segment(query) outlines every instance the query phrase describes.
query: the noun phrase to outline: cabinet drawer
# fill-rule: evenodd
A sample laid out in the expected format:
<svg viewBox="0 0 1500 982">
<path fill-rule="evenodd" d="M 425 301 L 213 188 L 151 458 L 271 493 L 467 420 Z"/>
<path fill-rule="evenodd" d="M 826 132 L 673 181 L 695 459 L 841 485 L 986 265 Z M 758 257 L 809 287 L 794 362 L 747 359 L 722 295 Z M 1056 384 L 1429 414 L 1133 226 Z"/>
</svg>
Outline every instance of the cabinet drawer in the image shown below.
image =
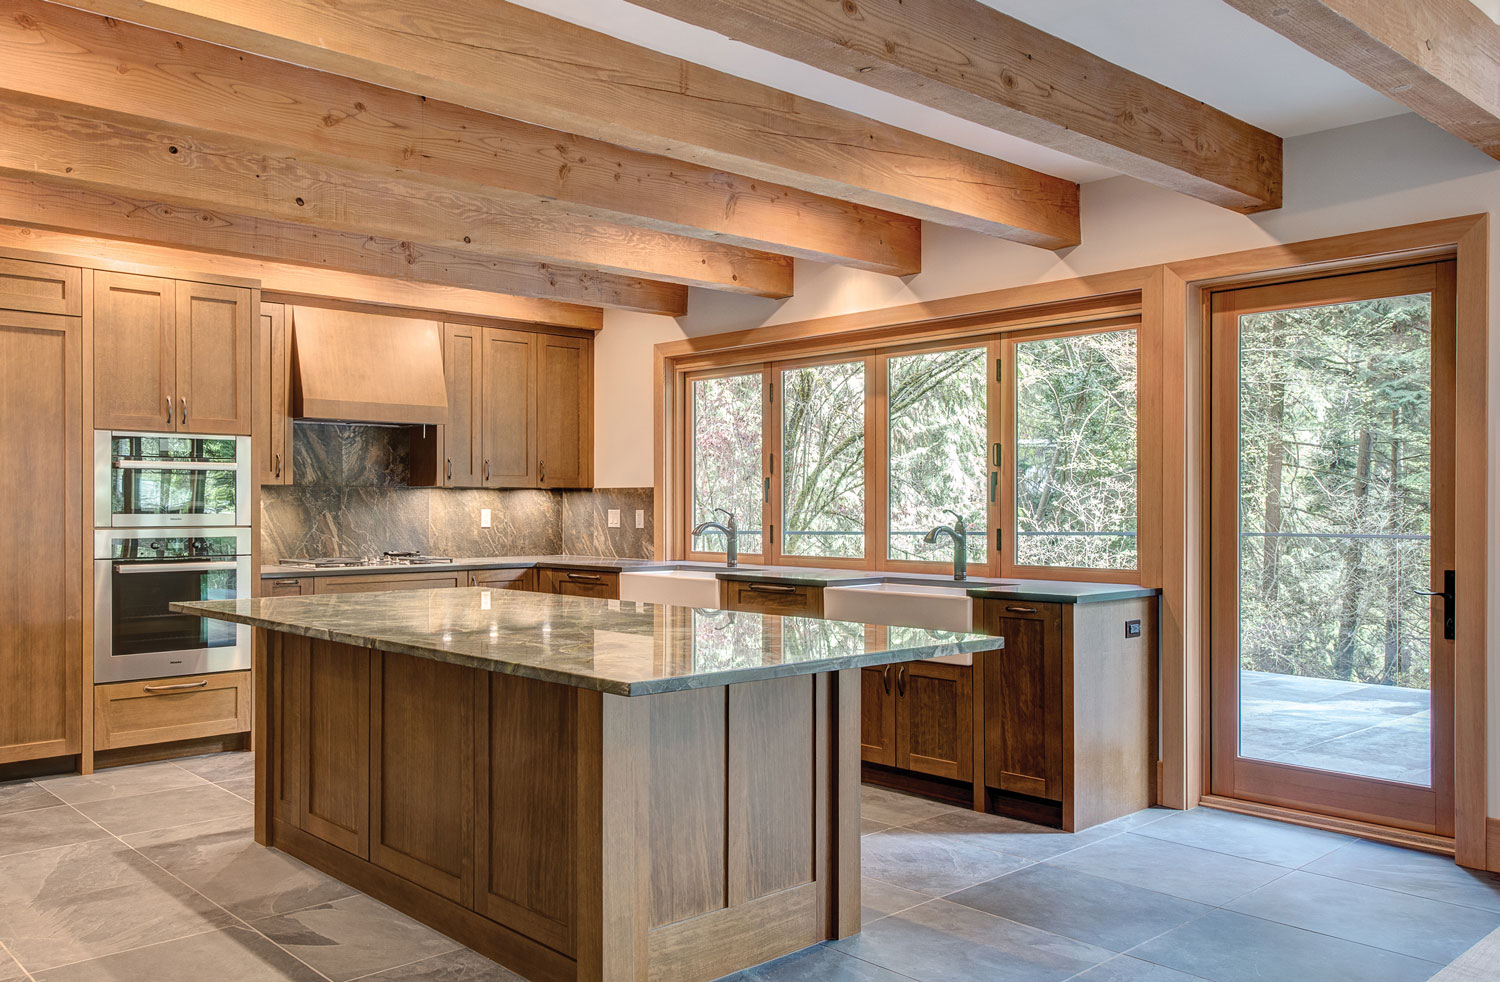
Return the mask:
<svg viewBox="0 0 1500 982">
<path fill-rule="evenodd" d="M 298 578 L 274 578 L 263 580 L 262 595 L 270 597 L 287 596 L 296 596 L 313 593 L 313 583 L 311 579 Z"/>
<path fill-rule="evenodd" d="M 611 599 L 619 599 L 619 574 L 614 572 L 587 571 L 564 569 L 540 569 L 539 573 L 541 577 L 542 592 L 564 595 Z"/>
<path fill-rule="evenodd" d="M 390 574 L 333 576 L 315 578 L 313 594 L 331 594 L 453 588 L 460 586 L 461 579 L 467 580 L 462 573 L 435 574 L 398 573 Z"/>
<path fill-rule="evenodd" d="M 98 751 L 243 732 L 251 728 L 251 675 L 250 671 L 97 685 L 95 689 L 95 746 Z"/>
<path fill-rule="evenodd" d="M 536 591 L 536 571 L 531 568 L 517 569 L 475 570 L 467 574 L 467 586 L 489 589 Z"/>
<path fill-rule="evenodd" d="M 725 580 L 724 589 L 724 609 L 774 614 L 823 617 L 823 592 L 821 587 L 776 583 L 750 582 Z"/>
</svg>

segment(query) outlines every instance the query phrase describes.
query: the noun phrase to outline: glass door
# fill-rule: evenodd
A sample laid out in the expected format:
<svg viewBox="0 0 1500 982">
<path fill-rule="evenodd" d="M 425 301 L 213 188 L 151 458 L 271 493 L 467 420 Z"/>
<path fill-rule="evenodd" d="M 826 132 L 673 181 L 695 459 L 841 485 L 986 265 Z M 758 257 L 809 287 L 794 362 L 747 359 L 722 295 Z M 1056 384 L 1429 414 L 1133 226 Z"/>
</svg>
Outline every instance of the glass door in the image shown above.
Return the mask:
<svg viewBox="0 0 1500 982">
<path fill-rule="evenodd" d="M 1216 794 L 1446 835 L 1452 835 L 1452 640 L 1446 620 L 1445 577 L 1453 568 L 1453 263 L 1442 262 L 1222 292 L 1212 298 L 1211 558 L 1212 720 L 1211 790 Z"/>
</svg>

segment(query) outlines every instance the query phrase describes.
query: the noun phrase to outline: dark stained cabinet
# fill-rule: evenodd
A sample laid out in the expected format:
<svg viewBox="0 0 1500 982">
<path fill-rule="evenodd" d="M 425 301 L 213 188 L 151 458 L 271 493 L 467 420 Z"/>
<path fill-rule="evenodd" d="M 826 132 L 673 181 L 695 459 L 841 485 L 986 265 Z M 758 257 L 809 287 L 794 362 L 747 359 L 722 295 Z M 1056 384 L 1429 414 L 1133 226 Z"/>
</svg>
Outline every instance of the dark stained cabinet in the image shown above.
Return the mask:
<svg viewBox="0 0 1500 982">
<path fill-rule="evenodd" d="M 723 609 L 792 616 L 823 617 L 823 589 L 819 586 L 753 581 L 722 580 L 721 585 L 721 605 Z"/>
<path fill-rule="evenodd" d="M 536 570 L 532 568 L 515 569 L 474 570 L 467 573 L 467 586 L 489 589 L 527 591 L 536 591 Z"/>
<path fill-rule="evenodd" d="M 7 376 L 0 390 L 0 490 L 0 578 L 0 763 L 79 753 L 81 740 L 82 599 L 80 578 L 82 457 L 81 318 L 26 311 L 0 311 L 0 362 Z"/>
<path fill-rule="evenodd" d="M 263 485 L 291 485 L 293 481 L 292 449 L 293 431 L 290 402 L 291 354 L 290 334 L 284 304 L 262 303 L 259 307 L 256 337 L 256 364 L 253 405 L 254 417 L 253 434 L 260 442 L 257 452 L 259 482 Z"/>
<path fill-rule="evenodd" d="M 893 678 L 897 666 L 889 665 L 878 668 L 865 668 L 861 670 L 861 733 L 862 759 L 870 763 L 892 766 L 896 765 L 896 713 L 897 701 Z"/>
<path fill-rule="evenodd" d="M 896 767 L 959 781 L 971 781 L 973 770 L 972 726 L 973 721 L 972 670 L 970 666 L 920 661 L 896 665 L 897 683 L 896 730 Z"/>
<path fill-rule="evenodd" d="M 251 433 L 252 291 L 247 287 L 191 282 L 109 271 L 94 271 L 95 428 L 105 429 L 243 435 Z"/>
<path fill-rule="evenodd" d="M 985 753 L 985 779 L 989 787 L 1048 800 L 1062 799 L 1063 763 L 1063 648 L 1061 604 L 1019 604 L 991 602 L 983 616 L 982 631 L 1005 637 L 1005 650 L 984 657 Z"/>
<path fill-rule="evenodd" d="M 619 574 L 611 572 L 595 572 L 556 568 L 542 568 L 537 570 L 539 592 L 571 596 L 592 597 L 602 599 L 619 599 Z"/>
<path fill-rule="evenodd" d="M 302 662 L 301 711 L 297 714 L 302 730 L 299 742 L 303 749 L 298 824 L 306 832 L 362 858 L 369 858 L 370 804 L 370 681 L 372 652 L 365 648 L 329 643 Z"/>
</svg>

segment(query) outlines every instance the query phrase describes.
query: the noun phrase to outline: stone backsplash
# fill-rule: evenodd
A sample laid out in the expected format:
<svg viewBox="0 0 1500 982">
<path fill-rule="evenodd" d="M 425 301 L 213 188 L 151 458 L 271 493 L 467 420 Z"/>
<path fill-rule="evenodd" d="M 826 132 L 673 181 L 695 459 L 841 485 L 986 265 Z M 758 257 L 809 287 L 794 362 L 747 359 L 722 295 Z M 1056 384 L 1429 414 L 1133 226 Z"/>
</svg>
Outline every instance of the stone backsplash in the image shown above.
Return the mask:
<svg viewBox="0 0 1500 982">
<path fill-rule="evenodd" d="M 262 562 L 317 556 L 372 556 L 386 550 L 413 550 L 435 555 L 466 556 L 554 554 L 594 555 L 624 558 L 651 558 L 652 545 L 652 488 L 561 491 L 410 488 L 410 432 L 401 428 L 300 422 L 295 425 L 293 485 L 262 488 Z M 621 509 L 621 528 L 607 528 L 607 511 Z M 479 528 L 481 508 L 492 509 L 492 528 Z M 644 510 L 646 528 L 635 529 L 635 510 Z"/>
</svg>

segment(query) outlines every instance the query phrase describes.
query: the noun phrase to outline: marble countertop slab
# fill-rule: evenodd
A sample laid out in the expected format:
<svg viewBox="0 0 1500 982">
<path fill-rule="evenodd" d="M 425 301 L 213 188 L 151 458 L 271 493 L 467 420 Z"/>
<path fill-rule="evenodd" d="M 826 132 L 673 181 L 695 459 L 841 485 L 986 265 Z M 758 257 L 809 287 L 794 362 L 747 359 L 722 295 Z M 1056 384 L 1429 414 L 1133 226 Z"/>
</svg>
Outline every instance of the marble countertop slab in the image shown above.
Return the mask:
<svg viewBox="0 0 1500 982">
<path fill-rule="evenodd" d="M 173 611 L 621 695 L 642 695 L 1003 649 L 1002 637 L 875 626 L 816 618 L 755 614 L 480 588 L 442 589 L 173 603 Z"/>
</svg>

